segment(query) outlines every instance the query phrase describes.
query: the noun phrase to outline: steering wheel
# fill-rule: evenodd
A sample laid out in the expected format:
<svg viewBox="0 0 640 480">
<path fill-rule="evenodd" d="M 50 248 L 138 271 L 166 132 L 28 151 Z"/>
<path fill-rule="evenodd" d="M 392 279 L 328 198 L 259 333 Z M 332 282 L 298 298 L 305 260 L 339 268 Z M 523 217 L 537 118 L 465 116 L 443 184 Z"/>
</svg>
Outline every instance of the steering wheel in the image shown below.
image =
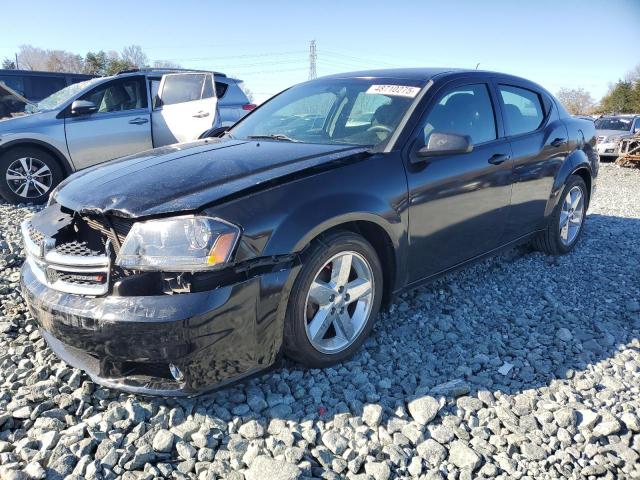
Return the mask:
<svg viewBox="0 0 640 480">
<path fill-rule="evenodd" d="M 392 133 L 392 129 L 391 128 L 387 126 L 382 124 L 378 124 L 370 127 L 365 131 L 370 132 L 376 133 L 377 132 Z"/>
</svg>

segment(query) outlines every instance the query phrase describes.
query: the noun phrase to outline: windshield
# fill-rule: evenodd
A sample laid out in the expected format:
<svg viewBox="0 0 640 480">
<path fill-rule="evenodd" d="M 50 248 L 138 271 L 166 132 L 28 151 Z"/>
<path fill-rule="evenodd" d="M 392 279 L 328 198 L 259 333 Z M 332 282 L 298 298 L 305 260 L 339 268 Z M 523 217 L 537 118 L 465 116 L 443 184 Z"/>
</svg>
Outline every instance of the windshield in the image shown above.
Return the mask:
<svg viewBox="0 0 640 480">
<path fill-rule="evenodd" d="M 387 140 L 398 126 L 401 119 L 421 89 L 421 84 L 412 81 L 389 79 L 322 79 L 293 87 L 272 99 L 237 124 L 229 133 L 233 138 L 250 139 L 264 138 L 282 141 L 328 144 L 346 144 L 364 146 L 375 146 Z"/>
<path fill-rule="evenodd" d="M 52 94 L 36 104 L 36 110 L 41 111 L 54 109 L 60 106 L 69 100 L 85 88 L 90 86 L 103 80 L 102 78 L 97 78 L 73 84 L 66 87 Z"/>
<path fill-rule="evenodd" d="M 601 118 L 595 121 L 595 125 L 596 129 L 605 130 L 609 130 L 630 131 L 631 127 L 631 123 L 632 119 L 628 118 L 618 117 L 612 118 Z"/>
</svg>

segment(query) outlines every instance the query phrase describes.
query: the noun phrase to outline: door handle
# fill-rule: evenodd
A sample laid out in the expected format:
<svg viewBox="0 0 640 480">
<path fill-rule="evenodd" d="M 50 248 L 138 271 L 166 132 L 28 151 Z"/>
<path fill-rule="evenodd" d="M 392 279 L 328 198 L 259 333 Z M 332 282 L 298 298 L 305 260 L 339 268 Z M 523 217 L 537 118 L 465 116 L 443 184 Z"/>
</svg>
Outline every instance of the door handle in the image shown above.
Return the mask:
<svg viewBox="0 0 640 480">
<path fill-rule="evenodd" d="M 567 142 L 567 140 L 566 138 L 562 138 L 558 137 L 560 138 L 555 138 L 550 144 L 554 147 L 559 147 Z"/>
<path fill-rule="evenodd" d="M 488 163 L 495 165 L 499 165 L 510 159 L 510 155 L 506 154 L 496 154 L 492 156 L 492 157 L 488 159 Z"/>
<path fill-rule="evenodd" d="M 140 117 L 132 119 L 128 123 L 130 124 L 141 125 L 149 122 L 149 120 L 145 118 L 141 117 Z"/>
<path fill-rule="evenodd" d="M 209 116 L 210 115 L 209 112 L 207 112 L 201 111 L 193 115 L 194 118 L 204 118 Z"/>
</svg>

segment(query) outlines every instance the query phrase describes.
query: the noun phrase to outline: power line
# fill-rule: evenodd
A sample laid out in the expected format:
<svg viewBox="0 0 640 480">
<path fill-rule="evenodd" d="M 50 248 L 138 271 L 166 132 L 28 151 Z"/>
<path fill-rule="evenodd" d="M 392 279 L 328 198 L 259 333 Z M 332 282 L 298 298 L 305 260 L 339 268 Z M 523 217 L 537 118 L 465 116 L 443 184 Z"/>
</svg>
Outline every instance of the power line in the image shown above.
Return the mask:
<svg viewBox="0 0 640 480">
<path fill-rule="evenodd" d="M 317 76 L 316 61 L 317 63 L 316 43 L 315 39 L 310 41 L 309 58 L 309 79 L 315 79 Z"/>
</svg>

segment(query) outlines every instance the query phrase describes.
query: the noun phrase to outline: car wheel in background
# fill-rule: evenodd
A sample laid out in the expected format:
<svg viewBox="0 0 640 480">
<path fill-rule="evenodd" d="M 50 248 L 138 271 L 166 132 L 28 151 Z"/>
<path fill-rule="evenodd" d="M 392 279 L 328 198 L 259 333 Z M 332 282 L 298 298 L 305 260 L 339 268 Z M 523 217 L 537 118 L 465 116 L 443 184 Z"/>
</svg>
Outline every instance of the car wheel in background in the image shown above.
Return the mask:
<svg viewBox="0 0 640 480">
<path fill-rule="evenodd" d="M 63 171 L 54 157 L 44 150 L 30 147 L 15 147 L 0 156 L 0 194 L 10 203 L 26 203 L 43 204 L 48 198 L 49 194 L 63 178 Z"/>
<path fill-rule="evenodd" d="M 339 232 L 328 235 L 313 243 L 292 289 L 286 315 L 284 341 L 287 356 L 307 366 L 315 368 L 328 366 L 348 358 L 360 347 L 370 332 L 381 305 L 383 277 L 380 261 L 373 247 L 362 236 L 349 232 Z"/>
<path fill-rule="evenodd" d="M 574 247 L 582 233 L 586 216 L 586 210 L 588 203 L 588 192 L 584 181 L 579 175 L 572 175 L 566 182 L 558 204 L 545 230 L 537 234 L 533 241 L 535 248 L 548 254 L 558 255 L 570 252 Z"/>
</svg>

